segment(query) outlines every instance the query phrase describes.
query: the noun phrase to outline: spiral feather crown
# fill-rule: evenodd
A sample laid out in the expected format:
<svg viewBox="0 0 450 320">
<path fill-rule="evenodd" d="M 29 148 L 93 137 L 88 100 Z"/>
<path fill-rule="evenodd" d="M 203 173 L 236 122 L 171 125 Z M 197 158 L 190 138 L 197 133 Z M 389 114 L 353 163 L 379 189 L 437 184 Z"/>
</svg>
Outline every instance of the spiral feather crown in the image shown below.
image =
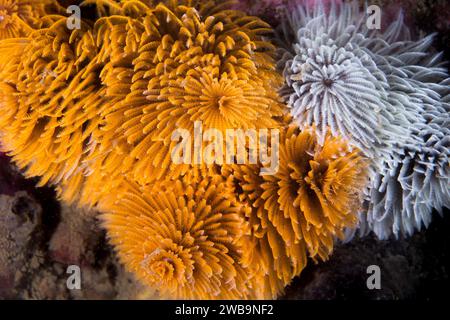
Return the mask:
<svg viewBox="0 0 450 320">
<path fill-rule="evenodd" d="M 332 251 L 335 237 L 343 238 L 345 229 L 354 227 L 357 221 L 355 213 L 360 207 L 362 199 L 362 190 L 366 182 L 367 163 L 356 150 L 351 151 L 344 139 L 334 137 L 327 133 L 322 146 L 312 128 L 301 130 L 295 124 L 282 131 L 280 146 L 280 167 L 275 175 L 259 175 L 259 165 L 234 165 L 222 167 L 222 174 L 226 176 L 231 175 L 240 200 L 252 209 L 245 214 L 250 227 L 250 233 L 244 236 L 245 249 L 243 259 L 245 265 L 252 266 L 262 278 L 262 284 L 275 298 L 291 280 L 295 276 L 299 275 L 306 265 L 307 257 L 317 260 L 326 260 Z"/>
<path fill-rule="evenodd" d="M 433 35 L 414 40 L 404 23 L 402 14 L 384 31 L 370 30 L 366 23 L 367 17 L 357 1 L 334 4 L 327 9 L 322 1 L 318 1 L 313 5 L 297 6 L 292 12 L 288 12 L 280 34 L 280 42 L 284 43 L 283 58 L 279 60 L 279 66 L 283 71 L 285 82 L 282 93 L 296 121 L 301 127 L 315 124 L 318 136 L 322 138 L 330 127 L 332 135 L 342 135 L 371 159 L 371 172 L 367 192 L 366 211 L 361 212 L 361 234 L 373 230 L 381 238 L 402 234 L 407 235 L 429 223 L 431 211 L 448 205 L 449 176 L 448 171 L 448 142 L 436 129 L 446 133 L 449 128 L 449 78 L 447 69 L 443 67 L 441 55 L 432 53 L 431 46 Z"/>
</svg>

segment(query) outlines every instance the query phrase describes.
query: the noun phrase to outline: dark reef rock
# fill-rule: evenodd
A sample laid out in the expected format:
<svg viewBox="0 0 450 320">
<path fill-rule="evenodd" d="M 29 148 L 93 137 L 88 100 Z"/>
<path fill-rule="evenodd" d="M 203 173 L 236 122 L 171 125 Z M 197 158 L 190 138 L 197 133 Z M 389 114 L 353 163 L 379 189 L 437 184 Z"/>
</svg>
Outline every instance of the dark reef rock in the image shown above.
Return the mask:
<svg viewBox="0 0 450 320">
<path fill-rule="evenodd" d="M 351 243 L 337 245 L 329 261 L 317 265 L 311 264 L 303 271 L 301 277 L 294 279 L 293 283 L 288 287 L 282 299 L 328 299 L 351 300 L 382 300 L 415 299 L 432 300 L 448 298 L 450 263 L 450 236 L 448 232 L 450 228 L 450 213 L 447 209 L 442 218 L 436 213 L 433 221 L 427 230 L 417 233 L 410 238 L 396 239 L 385 241 L 379 241 L 371 236 L 361 239 L 354 239 Z M 380 267 L 381 283 L 381 289 L 368 290 L 366 283 L 368 277 L 367 268 L 371 265 L 376 265 Z"/>
<path fill-rule="evenodd" d="M 134 280 L 132 275 L 124 271 L 106 240 L 104 231 L 99 227 L 95 211 L 67 206 L 58 202 L 53 188 L 35 188 L 36 181 L 33 179 L 25 180 L 4 155 L 0 155 L 0 299 L 95 299 L 134 298 L 141 294 L 145 297 L 153 296 Z M 66 271 L 69 265 L 78 265 L 81 271 L 81 290 L 69 290 L 66 284 L 69 275 Z"/>
</svg>

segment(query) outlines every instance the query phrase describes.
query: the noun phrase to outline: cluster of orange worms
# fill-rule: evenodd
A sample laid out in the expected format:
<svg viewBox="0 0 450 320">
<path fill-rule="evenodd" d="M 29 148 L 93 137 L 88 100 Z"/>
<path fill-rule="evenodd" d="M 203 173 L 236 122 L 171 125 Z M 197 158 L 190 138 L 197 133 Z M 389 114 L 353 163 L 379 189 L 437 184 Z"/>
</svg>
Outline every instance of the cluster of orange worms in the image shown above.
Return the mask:
<svg viewBox="0 0 450 320">
<path fill-rule="evenodd" d="M 92 206 L 102 211 L 101 220 L 124 265 L 144 283 L 158 291 L 162 297 L 188 299 L 265 299 L 279 296 L 287 284 L 305 268 L 308 258 L 314 261 L 324 260 L 331 254 L 335 238 L 343 236 L 344 230 L 355 226 L 366 174 L 365 160 L 341 138 L 328 136 L 321 145 L 313 131 L 288 125 L 286 110 L 278 94 L 282 79 L 275 67 L 276 48 L 270 41 L 271 27 L 260 19 L 229 8 L 230 2 L 190 0 L 153 2 L 144 0 L 102 1 L 86 1 L 88 5 L 96 4 L 99 17 L 96 21 L 82 20 L 80 29 L 69 30 L 57 4 L 50 2 L 0 0 L 0 51 L 0 139 L 2 148 L 29 177 L 40 177 L 40 183 L 55 185 L 61 198 L 67 202 Z M 175 142 L 171 140 L 171 133 L 180 127 L 193 132 L 195 121 L 202 121 L 204 127 L 224 132 L 228 129 L 280 129 L 279 170 L 273 175 L 259 175 L 262 164 L 203 165 L 174 164 L 169 156 Z"/>
</svg>

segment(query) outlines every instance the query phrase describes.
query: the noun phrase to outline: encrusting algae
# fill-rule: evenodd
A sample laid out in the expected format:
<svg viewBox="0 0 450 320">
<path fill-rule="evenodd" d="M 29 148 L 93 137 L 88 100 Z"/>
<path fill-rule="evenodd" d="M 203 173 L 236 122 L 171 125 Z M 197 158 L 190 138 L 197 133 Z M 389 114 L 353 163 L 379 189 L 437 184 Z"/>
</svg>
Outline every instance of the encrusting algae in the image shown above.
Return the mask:
<svg viewBox="0 0 450 320">
<path fill-rule="evenodd" d="M 128 0 L 119 2 L 107 1 L 88 1 L 84 4 L 95 4 L 99 18 L 94 22 L 83 19 L 80 30 L 68 30 L 64 16 L 43 16 L 35 30 L 0 41 L 0 132 L 1 146 L 28 177 L 40 177 L 40 184 L 55 184 L 62 200 L 95 207 L 101 211 L 103 224 L 124 265 L 144 283 L 159 291 L 162 297 L 189 299 L 261 299 L 276 298 L 293 278 L 301 273 L 309 257 L 316 261 L 326 259 L 332 251 L 334 238 L 342 236 L 344 230 L 355 226 L 366 174 L 366 163 L 356 149 L 351 150 L 341 138 L 328 136 L 321 145 L 310 129 L 301 131 L 284 120 L 286 111 L 277 92 L 283 82 L 275 67 L 275 48 L 268 39 L 272 31 L 270 26 L 258 18 L 228 8 L 230 3 L 194 1 L 165 1 L 159 2 Z M 196 122 L 201 122 L 204 129 L 215 129 L 225 136 L 226 129 L 277 129 L 281 131 L 278 173 L 260 176 L 261 164 L 210 165 L 178 164 L 172 162 L 171 152 L 176 144 L 171 138 L 174 131 L 182 128 L 193 134 Z"/>
</svg>

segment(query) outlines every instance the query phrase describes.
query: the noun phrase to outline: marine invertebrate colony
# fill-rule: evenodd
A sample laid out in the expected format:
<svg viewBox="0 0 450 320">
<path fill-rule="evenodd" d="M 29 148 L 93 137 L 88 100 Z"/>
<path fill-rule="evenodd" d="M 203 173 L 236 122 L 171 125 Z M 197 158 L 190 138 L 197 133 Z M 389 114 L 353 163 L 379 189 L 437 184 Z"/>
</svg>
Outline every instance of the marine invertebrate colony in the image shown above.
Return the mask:
<svg viewBox="0 0 450 320">
<path fill-rule="evenodd" d="M 319 136 L 323 137 L 329 126 L 333 135 L 343 135 L 372 160 L 372 172 L 366 207 L 369 211 L 361 214 L 362 225 L 367 219 L 369 228 L 374 230 L 382 239 L 392 234 L 411 233 L 414 228 L 420 229 L 422 222 L 427 222 L 432 208 L 440 208 L 448 202 L 448 145 L 442 135 L 435 135 L 436 130 L 447 131 L 449 122 L 448 105 L 448 75 L 446 69 L 442 67 L 440 55 L 431 53 L 430 48 L 433 36 L 413 40 L 401 16 L 384 31 L 369 30 L 366 24 L 366 17 L 356 1 L 331 5 L 328 12 L 320 0 L 312 6 L 298 6 L 283 25 L 285 37 L 295 36 L 293 47 L 287 50 L 280 62 L 286 82 L 282 92 L 298 124 L 302 126 L 315 124 Z M 400 207 L 393 200 L 398 197 L 402 198 Z M 430 191 L 421 192 L 423 187 Z M 417 169 L 423 165 L 427 169 Z M 411 206 L 417 209 L 412 213 Z M 409 184 L 413 176 L 415 181 Z"/>
<path fill-rule="evenodd" d="M 354 213 L 360 207 L 362 190 L 366 182 L 366 163 L 357 150 L 351 151 L 343 139 L 326 134 L 322 147 L 318 142 L 318 138 L 311 129 L 299 130 L 297 126 L 291 125 L 282 132 L 280 147 L 280 166 L 278 172 L 273 175 L 259 175 L 259 165 L 241 165 L 223 166 L 222 172 L 225 176 L 232 175 L 240 200 L 251 208 L 246 214 L 251 232 L 243 237 L 244 249 L 243 263 L 247 266 L 253 267 L 263 280 L 261 285 L 275 298 L 294 277 L 298 275 L 306 265 L 307 255 L 315 260 L 326 260 L 332 251 L 335 237 L 343 238 L 345 229 L 354 227 L 358 219 Z"/>
<path fill-rule="evenodd" d="M 68 30 L 64 16 L 50 15 L 40 9 L 55 4 L 49 0 L 30 14 L 32 1 L 0 1 L 0 17 L 5 7 L 12 18 L 6 23 L 0 18 L 0 53 L 0 136 L 2 148 L 28 176 L 40 176 L 40 184 L 55 184 L 63 200 L 96 207 L 103 212 L 102 220 L 123 264 L 144 283 L 159 290 L 167 298 L 276 298 L 293 278 L 301 273 L 309 258 L 315 261 L 325 260 L 332 253 L 334 238 L 343 238 L 346 230 L 356 227 L 365 190 L 365 203 L 359 219 L 361 230 L 373 229 L 380 238 L 411 232 L 429 222 L 431 209 L 449 205 L 449 78 L 437 55 L 428 54 L 432 36 L 413 41 L 400 18 L 384 32 L 368 30 L 357 2 L 332 5 L 327 11 L 321 3 L 292 10 L 283 26 L 288 49 L 294 35 L 294 43 L 279 62 L 283 76 L 276 71 L 276 48 L 268 39 L 273 29 L 260 19 L 229 8 L 230 2 L 183 0 L 179 1 L 105 0 L 84 2 L 96 5 L 98 20 L 81 22 L 81 30 Z M 172 134 L 182 128 L 195 137 L 197 122 L 204 130 L 215 129 L 223 138 L 230 129 L 274 129 L 282 131 L 279 146 L 271 145 L 270 152 L 280 158 L 278 171 L 271 175 L 260 175 L 267 159 L 261 156 L 256 164 L 175 163 L 170 155 L 178 143 Z M 291 120 L 279 95 L 284 76 L 285 83 L 281 90 L 293 116 Z M 191 142 L 193 150 L 212 141 Z M 28 18 L 29 28 L 13 25 Z M 244 139 L 244 150 L 254 148 Z"/>
<path fill-rule="evenodd" d="M 3 132 L 4 148 L 12 155 L 19 166 L 27 169 L 28 176 L 40 176 L 42 184 L 49 182 L 59 185 L 63 199 L 93 205 L 98 199 L 90 190 L 100 186 L 106 177 L 129 174 L 142 183 L 169 174 L 176 177 L 186 172 L 190 166 L 171 166 L 170 150 L 175 144 L 170 138 L 173 131 L 180 127 L 192 130 L 195 119 L 203 121 L 206 128 L 215 127 L 223 131 L 227 128 L 273 127 L 279 123 L 272 118 L 281 114 L 282 107 L 276 95 L 276 85 L 281 81 L 275 70 L 272 45 L 261 38 L 270 30 L 267 24 L 236 11 L 224 11 L 206 4 L 199 6 L 199 10 L 172 2 L 152 7 L 138 1 L 121 2 L 123 17 L 106 17 L 97 21 L 93 29 L 84 23 L 82 30 L 68 31 L 62 17 L 50 27 L 32 33 L 32 39 L 13 40 L 1 50 L 11 49 L 15 56 L 11 61 L 2 61 L 3 83 L 11 87 L 9 101 L 18 100 L 16 105 L 7 105 L 8 114 L 19 106 L 14 116 L 1 118 L 5 128 L 13 127 Z M 50 155 L 56 161 L 50 162 L 44 160 Z M 200 13 L 206 15 L 200 21 Z M 78 95 L 82 90 L 84 98 Z"/>
<path fill-rule="evenodd" d="M 279 124 L 275 117 L 281 115 L 282 105 L 277 99 L 276 88 L 281 78 L 276 74 L 273 56 L 274 47 L 261 36 L 271 30 L 266 23 L 236 11 L 222 11 L 216 7 L 198 6 L 201 15 L 195 8 L 171 2 L 154 6 L 135 1 L 122 2 L 123 14 L 99 19 L 94 26 L 83 22 L 80 30 L 68 31 L 65 18 L 54 16 L 51 26 L 31 32 L 30 37 L 5 40 L 0 43 L 1 59 L 1 131 L 2 147 L 28 176 L 39 176 L 41 184 L 56 183 L 64 200 L 93 205 L 112 190 L 119 191 L 119 184 L 124 178 L 144 184 L 154 176 L 161 177 L 167 172 L 174 176 L 181 176 L 175 171 L 168 171 L 168 154 L 171 131 L 180 126 L 190 129 L 195 120 L 202 120 L 207 127 L 217 126 L 223 131 L 229 127 L 250 128 L 257 126 L 272 127 Z M 208 240 L 201 234 L 206 231 L 197 225 L 193 225 L 195 240 L 192 244 L 193 257 L 185 252 L 173 263 L 174 271 L 163 260 L 144 267 L 148 272 L 176 272 L 176 279 L 167 275 L 167 293 L 177 297 L 246 297 L 251 295 L 245 287 L 251 276 L 241 270 L 237 249 L 233 249 L 233 243 L 239 239 L 235 225 L 242 216 L 227 214 L 217 234 L 211 233 Z M 180 204 L 186 224 L 199 220 L 210 228 L 215 227 L 214 221 L 232 209 L 219 205 L 220 213 L 214 211 L 211 220 L 201 221 L 203 210 L 196 205 L 202 200 L 198 197 Z M 194 182 L 197 176 L 183 173 L 185 183 Z M 118 245 L 121 255 L 128 257 L 134 253 Z M 156 215 L 160 220 L 165 211 L 161 207 Z M 148 283 L 157 278 L 149 276 L 142 278 Z M 205 245 L 196 253 L 198 241 Z M 139 275 L 139 269 L 126 264 Z M 186 237 L 180 245 L 193 238 Z M 163 247 L 169 252 L 174 246 Z M 215 234 L 218 243 L 211 242 Z M 217 205 L 212 197 L 210 205 Z M 168 236 L 163 233 L 154 237 Z M 229 205 L 231 200 L 222 202 Z"/>
<path fill-rule="evenodd" d="M 259 175 L 262 164 L 256 165 L 223 165 L 221 175 L 204 172 L 199 178 L 187 176 L 176 181 L 164 180 L 143 186 L 125 179 L 114 192 L 103 196 L 98 208 L 105 213 L 102 217 L 109 236 L 116 247 L 122 262 L 145 283 L 160 291 L 163 297 L 231 299 L 242 298 L 276 298 L 293 277 L 300 274 L 310 257 L 315 261 L 327 259 L 333 248 L 334 237 L 343 237 L 345 229 L 355 226 L 357 217 L 354 213 L 360 205 L 363 185 L 366 177 L 366 163 L 356 150 L 349 150 L 344 140 L 327 135 L 323 146 L 317 143 L 317 139 L 312 130 L 301 131 L 295 126 L 291 126 L 281 134 L 280 155 L 280 170 L 274 175 Z"/>
<path fill-rule="evenodd" d="M 40 176 L 42 185 L 48 182 L 59 185 L 60 194 L 66 201 L 94 205 L 103 191 L 107 192 L 122 175 L 133 175 L 134 180 L 144 183 L 168 175 L 176 178 L 186 173 L 192 166 L 171 164 L 170 153 L 177 142 L 171 141 L 171 132 L 180 127 L 192 131 L 195 120 L 202 121 L 205 128 L 216 128 L 224 133 L 227 128 L 269 128 L 279 125 L 275 117 L 281 115 L 282 105 L 278 100 L 276 89 L 282 78 L 275 72 L 274 47 L 262 37 L 270 31 L 269 26 L 257 18 L 245 16 L 242 12 L 221 10 L 221 6 L 213 6 L 209 3 L 198 5 L 198 9 L 172 1 L 154 6 L 140 1 L 126 1 L 119 3 L 103 2 L 116 15 L 99 19 L 92 28 L 84 22 L 81 30 L 66 30 L 64 17 L 51 16 L 56 21 L 51 26 L 32 33 L 29 39 L 15 39 L 3 43 L 2 49 L 11 59 L 1 61 L 4 84 L 11 87 L 7 101 L 18 101 L 4 106 L 9 110 L 1 120 L 4 128 L 13 127 L 3 133 L 4 149 L 12 155 L 19 167 L 26 168 L 28 176 Z M 50 155 L 55 161 L 44 161 Z M 12 117 L 6 115 L 17 109 Z"/>
</svg>

